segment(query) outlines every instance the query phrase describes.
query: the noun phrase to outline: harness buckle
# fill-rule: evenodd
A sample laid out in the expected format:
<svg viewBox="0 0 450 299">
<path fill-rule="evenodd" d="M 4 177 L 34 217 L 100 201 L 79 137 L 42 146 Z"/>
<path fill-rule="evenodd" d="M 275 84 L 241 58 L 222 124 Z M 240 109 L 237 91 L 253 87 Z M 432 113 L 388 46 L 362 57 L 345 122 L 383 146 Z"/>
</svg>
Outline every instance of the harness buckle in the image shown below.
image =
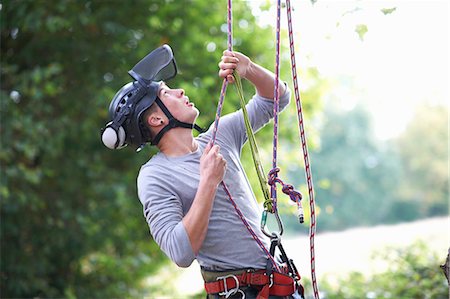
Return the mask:
<svg viewBox="0 0 450 299">
<path fill-rule="evenodd" d="M 273 272 L 272 274 L 270 274 L 269 278 L 270 280 L 269 287 L 270 289 L 273 285 L 274 281 L 273 276 Z"/>
<path fill-rule="evenodd" d="M 216 281 L 223 280 L 224 286 L 224 291 L 219 293 L 220 296 L 225 296 L 225 298 L 228 298 L 233 295 L 239 292 L 240 293 L 242 294 L 242 299 L 246 298 L 245 297 L 245 293 L 241 290 L 239 288 L 240 286 L 238 278 L 234 275 L 231 274 L 229 275 L 217 277 Z M 228 289 L 227 282 L 227 278 L 233 278 L 236 283 L 236 287 L 229 290 Z"/>
</svg>

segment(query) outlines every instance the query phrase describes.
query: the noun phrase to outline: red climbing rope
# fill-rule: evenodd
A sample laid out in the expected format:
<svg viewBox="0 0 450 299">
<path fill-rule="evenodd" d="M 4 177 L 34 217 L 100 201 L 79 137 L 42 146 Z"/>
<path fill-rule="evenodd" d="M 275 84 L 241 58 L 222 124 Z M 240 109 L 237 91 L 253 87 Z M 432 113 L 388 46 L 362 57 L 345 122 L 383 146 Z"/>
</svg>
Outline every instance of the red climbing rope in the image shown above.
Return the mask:
<svg viewBox="0 0 450 299">
<path fill-rule="evenodd" d="M 319 293 L 316 276 L 315 265 L 315 254 L 314 239 L 316 231 L 315 203 L 313 182 L 309 158 L 306 136 L 304 128 L 303 119 L 302 107 L 298 85 L 295 56 L 294 43 L 292 24 L 291 9 L 290 0 L 286 0 L 287 14 L 288 25 L 290 46 L 292 74 L 299 124 L 299 131 L 301 144 L 304 157 L 305 172 L 308 188 L 310 211 L 310 253 L 311 273 L 314 296 L 317 299 L 319 298 Z"/>
<path fill-rule="evenodd" d="M 306 178 L 307 179 L 310 208 L 310 253 L 312 284 L 315 298 L 319 299 L 319 293 L 317 283 L 315 265 L 315 254 L 314 239 L 316 231 L 315 205 L 313 183 L 307 145 L 306 137 L 303 122 L 303 117 L 302 108 L 298 86 L 296 68 L 292 22 L 290 0 L 286 0 L 287 14 L 289 34 L 291 58 L 292 75 L 293 79 L 299 125 L 300 139 L 304 157 Z M 278 126 L 279 100 L 279 82 L 280 60 L 280 32 L 281 28 L 280 23 L 281 1 L 277 0 L 277 7 L 276 32 L 276 51 L 275 74 L 274 107 L 274 128 L 273 151 L 273 169 L 269 172 L 269 176 L 273 181 L 277 181 L 277 174 L 278 170 L 277 165 Z M 276 195 L 276 185 L 271 183 L 271 197 L 274 203 L 274 210 L 276 211 L 277 196 Z M 299 205 L 300 200 L 296 201 Z"/>
<path fill-rule="evenodd" d="M 290 0 L 286 0 L 291 57 L 291 61 L 293 80 L 297 109 L 299 124 L 300 140 L 304 156 L 306 179 L 307 179 L 310 208 L 310 245 L 312 282 L 315 298 L 319 299 L 315 268 L 315 255 L 314 240 L 316 229 L 315 206 L 313 183 L 305 133 L 304 129 L 302 107 L 298 87 L 295 58 L 292 24 Z M 274 97 L 274 128 L 273 151 L 273 167 L 269 174 L 269 179 L 271 187 L 271 198 L 273 201 L 273 211 L 278 216 L 277 207 L 276 183 L 282 184 L 283 188 L 283 192 L 289 195 L 293 201 L 296 201 L 300 212 L 301 208 L 301 194 L 293 189 L 292 185 L 284 184 L 278 177 L 277 157 L 278 137 L 279 90 L 280 50 L 280 21 L 281 1 L 277 0 L 277 7 L 276 34 L 276 55 Z M 223 181 L 221 184 L 236 212 L 244 225 L 271 262 L 276 271 L 280 272 L 278 264 L 274 261 L 273 257 L 253 230 L 233 199 L 231 193 L 226 185 Z M 211 142 L 214 144 L 217 132 L 222 109 L 227 87 L 227 80 L 224 79 L 218 104 Z M 232 5 L 231 0 L 228 0 L 228 14 L 227 18 L 228 32 L 228 50 L 232 51 Z"/>
</svg>

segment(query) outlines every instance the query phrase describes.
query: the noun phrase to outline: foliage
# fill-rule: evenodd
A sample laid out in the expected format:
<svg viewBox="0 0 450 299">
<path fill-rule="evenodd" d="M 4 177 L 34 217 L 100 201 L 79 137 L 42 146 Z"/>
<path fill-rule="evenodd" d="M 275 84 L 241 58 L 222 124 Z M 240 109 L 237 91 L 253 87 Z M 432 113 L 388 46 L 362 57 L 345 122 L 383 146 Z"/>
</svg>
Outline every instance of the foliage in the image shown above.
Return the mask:
<svg viewBox="0 0 450 299">
<path fill-rule="evenodd" d="M 405 299 L 424 298 L 443 299 L 448 298 L 448 289 L 447 282 L 444 275 L 440 272 L 439 265 L 441 262 L 435 254 L 431 254 L 424 243 L 418 242 L 406 248 L 387 248 L 379 253 L 375 258 L 382 261 L 388 265 L 387 270 L 381 273 L 378 273 L 368 278 L 364 273 L 354 272 L 341 279 L 336 284 L 324 283 L 321 290 L 326 294 L 323 297 L 327 299 L 338 299 L 342 298 L 351 299 L 355 299 L 366 298 L 371 299 L 392 298 Z"/>
<path fill-rule="evenodd" d="M 168 261 L 151 239 L 136 195 L 135 182 L 138 169 L 156 150 L 148 147 L 137 156 L 131 149 L 113 152 L 104 148 L 99 139 L 99 130 L 107 121 L 107 107 L 114 93 L 130 79 L 127 73 L 134 63 L 158 45 L 168 43 L 173 47 L 180 73 L 169 85 L 182 87 L 200 110 L 199 125 L 206 127 L 214 120 L 221 82 L 217 76 L 217 63 L 226 44 L 226 2 L 201 0 L 138 0 L 127 6 L 119 1 L 43 1 L 4 0 L 0 6 L 1 36 L 1 85 L 0 218 L 1 257 L 0 290 L 2 298 L 15 297 L 86 297 L 90 298 L 135 297 L 158 293 L 157 286 L 147 284 L 145 278 L 157 272 Z M 442 111 L 421 110 L 419 122 L 412 124 L 396 144 L 398 151 L 393 153 L 382 148 L 372 137 L 367 113 L 359 109 L 345 113 L 336 109 L 328 109 L 323 116 L 325 120 L 320 140 L 307 121 L 308 139 L 312 148 L 320 146 L 312 156 L 314 176 L 318 178 L 316 187 L 320 228 L 335 229 L 360 224 L 372 224 L 383 220 L 408 219 L 442 213 L 449 205 L 442 200 L 448 198 L 448 178 L 443 171 L 445 151 Z M 234 1 L 234 47 L 264 66 L 273 70 L 274 36 L 272 28 L 259 26 L 246 1 Z M 280 151 L 281 176 L 299 188 L 305 189 L 297 136 L 293 134 L 296 112 L 293 103 L 281 117 L 280 134 L 283 141 Z M 300 75 L 308 88 L 302 92 L 303 108 L 309 120 L 321 108 L 322 97 L 330 86 L 315 69 L 309 69 Z M 257 135 L 266 170 L 270 169 L 272 126 L 266 126 Z M 234 111 L 238 105 L 238 98 L 230 87 L 223 113 Z M 248 150 L 244 148 L 243 161 L 257 195 L 258 184 L 253 175 Z M 287 55 L 282 55 L 282 79 L 288 80 L 290 72 Z M 247 100 L 253 93 L 254 89 L 244 86 Z M 279 206 L 285 213 L 291 210 L 283 204 Z M 261 9 L 266 10 L 270 7 L 267 1 Z M 421 173 L 427 173 L 426 180 L 421 180 Z M 389 15 L 394 8 L 382 12 Z M 286 43 L 282 51 L 288 53 Z"/>
<path fill-rule="evenodd" d="M 449 196 L 448 149 L 448 107 L 442 106 L 430 106 L 424 105 L 417 108 L 416 112 L 411 121 L 403 133 L 392 143 L 399 155 L 403 170 L 401 182 L 398 191 L 402 206 L 406 206 L 407 203 L 414 204 L 419 207 L 418 213 L 421 217 L 441 215 L 446 215 L 449 210 L 449 204 L 448 200 Z"/>
<path fill-rule="evenodd" d="M 384 15 L 387 15 L 393 13 L 396 9 L 396 7 L 391 7 L 393 8 L 382 8 L 381 11 Z"/>
<path fill-rule="evenodd" d="M 329 102 L 321 118 L 319 146 L 311 152 L 312 167 L 315 184 L 316 197 L 319 213 L 319 221 L 321 230 L 335 230 L 356 226 L 414 220 L 420 218 L 448 214 L 448 178 L 447 159 L 448 149 L 445 140 L 447 133 L 447 109 L 443 107 L 421 107 L 401 136 L 386 142 L 381 142 L 374 136 L 369 112 L 364 109 L 361 103 L 347 111 Z M 292 170 L 291 177 L 302 177 L 300 170 Z"/>
<path fill-rule="evenodd" d="M 355 31 L 358 35 L 360 40 L 362 41 L 364 40 L 364 36 L 368 31 L 367 25 L 363 24 L 359 24 L 355 26 Z"/>
<path fill-rule="evenodd" d="M 436 299 L 444 299 L 448 298 L 448 287 L 446 278 L 439 267 L 444 261 L 443 257 L 438 257 L 435 253 L 431 253 L 426 243 L 417 240 L 416 242 L 407 246 L 387 247 L 373 254 L 372 259 L 373 263 L 385 265 L 384 270 L 372 273 L 352 272 L 342 275 L 337 279 L 326 275 L 318 281 L 320 293 L 320 298 L 327 299 L 360 299 L 364 298 L 369 299 L 385 299 L 389 298 L 404 299 L 421 299 L 425 298 Z M 306 299 L 313 299 L 313 292 L 311 282 L 309 275 L 305 275 L 301 280 L 302 285 L 305 289 L 305 295 Z M 189 298 L 204 298 L 206 293 L 202 292 Z"/>
<path fill-rule="evenodd" d="M 9 0 L 1 3 L 1 93 L 2 149 L 0 153 L 1 172 L 1 297 L 84 297 L 95 298 L 139 296 L 149 292 L 142 279 L 156 271 L 168 261 L 150 238 L 136 194 L 135 181 L 138 168 L 155 152 L 149 147 L 137 155 L 130 149 L 115 152 L 109 151 L 99 142 L 99 129 L 106 123 L 109 101 L 117 90 L 130 79 L 126 73 L 134 63 L 158 45 L 168 43 L 172 46 L 179 66 L 180 75 L 168 84 L 182 87 L 201 110 L 200 125 L 207 126 L 213 121 L 221 82 L 217 76 L 217 63 L 226 44 L 225 30 L 226 2 L 210 1 L 139 0 L 128 6 L 119 1 L 29 1 Z M 262 65 L 271 66 L 274 46 L 272 28 L 260 28 L 245 1 L 235 1 L 234 10 L 235 49 L 243 52 Z M 232 97 L 223 112 L 233 111 L 237 106 L 237 97 Z M 254 90 L 247 90 L 248 98 Z"/>
<path fill-rule="evenodd" d="M 343 111 L 331 103 L 324 111 L 322 127 L 318 149 L 312 153 L 313 174 L 316 180 L 316 196 L 320 211 L 320 228 L 334 230 L 356 225 L 368 225 L 382 221 L 388 210 L 390 201 L 385 191 L 395 189 L 397 166 L 388 152 L 384 152 L 375 141 L 367 111 L 360 105 L 349 111 Z"/>
</svg>

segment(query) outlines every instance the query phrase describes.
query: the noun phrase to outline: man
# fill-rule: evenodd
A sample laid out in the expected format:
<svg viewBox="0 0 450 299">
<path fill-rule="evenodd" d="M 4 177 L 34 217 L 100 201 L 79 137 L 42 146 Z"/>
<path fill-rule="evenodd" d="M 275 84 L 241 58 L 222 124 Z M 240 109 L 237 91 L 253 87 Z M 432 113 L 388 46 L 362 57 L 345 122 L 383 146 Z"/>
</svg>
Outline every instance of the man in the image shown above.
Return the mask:
<svg viewBox="0 0 450 299">
<path fill-rule="evenodd" d="M 219 185 L 223 180 L 228 187 L 234 200 L 257 235 L 268 246 L 269 244 L 259 228 L 261 216 L 261 210 L 254 196 L 240 160 L 240 154 L 243 146 L 247 139 L 242 110 L 221 117 L 215 143 L 211 144 L 213 125 L 207 132 L 193 138 L 191 126 L 168 126 L 175 119 L 178 123 L 193 124 L 200 113 L 182 89 L 171 88 L 164 83 L 159 83 L 155 103 L 141 114 L 141 121 L 153 143 L 159 148 L 159 152 L 141 167 L 137 181 L 138 195 L 143 207 L 143 211 L 154 239 L 166 255 L 180 267 L 189 267 L 195 258 L 200 264 L 205 281 L 216 281 L 224 273 L 238 274 L 246 269 L 267 269 L 267 257 L 244 226 L 229 201 L 229 197 Z M 224 51 L 219 66 L 219 76 L 233 84 L 233 70 L 254 85 L 256 93 L 247 106 L 250 121 L 254 131 L 264 126 L 273 116 L 274 74 L 266 69 L 253 62 L 246 56 L 238 52 Z M 221 285 L 221 289 L 214 295 L 241 295 L 245 292 L 247 298 L 254 298 L 260 290 L 245 286 L 231 291 Z M 284 108 L 290 101 L 290 92 L 284 83 L 280 83 L 280 109 Z"/>
</svg>

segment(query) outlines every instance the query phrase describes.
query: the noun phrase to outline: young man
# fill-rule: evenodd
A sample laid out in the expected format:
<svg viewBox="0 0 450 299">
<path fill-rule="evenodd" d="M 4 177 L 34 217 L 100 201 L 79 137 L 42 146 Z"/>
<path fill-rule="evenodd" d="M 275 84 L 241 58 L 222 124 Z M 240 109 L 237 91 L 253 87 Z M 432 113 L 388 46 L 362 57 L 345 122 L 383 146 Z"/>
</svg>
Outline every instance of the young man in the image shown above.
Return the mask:
<svg viewBox="0 0 450 299">
<path fill-rule="evenodd" d="M 144 215 L 154 239 L 166 255 L 180 267 L 189 267 L 195 258 L 201 266 L 203 276 L 206 282 L 215 281 L 225 273 L 237 275 L 249 269 L 267 269 L 267 257 L 249 233 L 234 210 L 227 195 L 219 184 L 223 180 L 230 191 L 233 198 L 257 236 L 269 247 L 268 240 L 260 230 L 261 209 L 254 196 L 240 160 L 241 150 L 247 139 L 242 110 L 221 117 L 215 145 L 211 145 L 213 126 L 206 132 L 194 138 L 190 127 L 176 126 L 165 130 L 172 117 L 182 123 L 193 124 L 200 113 L 182 89 L 171 88 L 164 83 L 159 83 L 157 97 L 164 105 L 154 104 L 143 113 L 140 120 L 148 130 L 151 139 L 158 136 L 157 146 L 160 151 L 141 167 L 137 181 L 138 195 L 143 207 Z M 246 56 L 238 52 L 224 51 L 219 66 L 219 76 L 233 84 L 233 70 L 254 85 L 256 93 L 246 106 L 254 132 L 264 126 L 273 116 L 274 74 L 266 69 L 253 62 Z M 215 295 L 241 295 L 245 292 L 247 298 L 255 298 L 260 289 L 245 286 L 231 291 L 222 285 Z M 285 83 L 280 83 L 280 109 L 284 108 L 290 101 L 290 92 Z M 164 135 L 158 134 L 163 130 Z"/>
</svg>

